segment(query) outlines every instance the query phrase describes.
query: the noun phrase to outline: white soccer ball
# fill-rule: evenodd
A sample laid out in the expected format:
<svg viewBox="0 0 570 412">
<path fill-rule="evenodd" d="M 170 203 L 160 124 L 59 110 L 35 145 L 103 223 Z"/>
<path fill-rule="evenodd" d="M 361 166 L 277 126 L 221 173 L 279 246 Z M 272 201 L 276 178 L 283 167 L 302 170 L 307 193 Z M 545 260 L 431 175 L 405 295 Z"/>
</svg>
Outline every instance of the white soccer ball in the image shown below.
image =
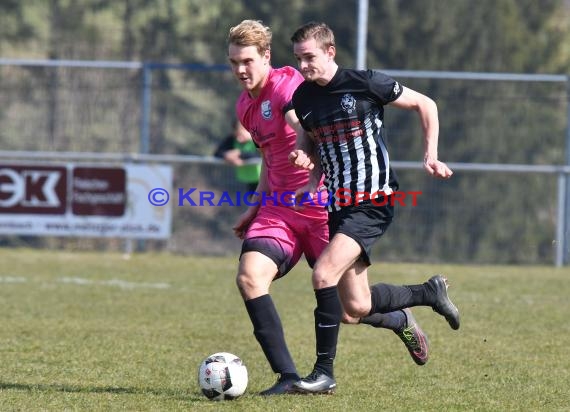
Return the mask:
<svg viewBox="0 0 570 412">
<path fill-rule="evenodd" d="M 200 365 L 198 375 L 198 382 L 203 394 L 209 399 L 214 400 L 228 400 L 235 399 L 240 396 L 245 392 L 248 382 L 248 375 L 247 368 L 239 357 L 233 354 L 225 352 L 220 352 L 211 355 L 204 359 Z"/>
</svg>

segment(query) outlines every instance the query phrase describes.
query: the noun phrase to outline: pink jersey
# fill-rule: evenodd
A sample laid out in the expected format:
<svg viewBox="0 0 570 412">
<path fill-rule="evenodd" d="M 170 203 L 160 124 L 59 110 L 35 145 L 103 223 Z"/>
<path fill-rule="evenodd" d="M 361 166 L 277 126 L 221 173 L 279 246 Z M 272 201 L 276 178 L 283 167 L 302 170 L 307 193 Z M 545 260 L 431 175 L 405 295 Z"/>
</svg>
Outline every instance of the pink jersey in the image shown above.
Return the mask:
<svg viewBox="0 0 570 412">
<path fill-rule="evenodd" d="M 237 101 L 236 108 L 238 119 L 251 134 L 254 141 L 262 150 L 263 159 L 267 168 L 269 190 L 278 194 L 294 191 L 308 182 L 308 171 L 293 167 L 288 159 L 289 153 L 295 149 L 296 141 L 296 133 L 287 123 L 284 116 L 286 110 L 292 110 L 290 104 L 293 93 L 304 78 L 294 67 L 286 66 L 281 68 L 271 68 L 268 80 L 258 97 L 252 98 L 247 91 L 242 92 Z"/>
</svg>

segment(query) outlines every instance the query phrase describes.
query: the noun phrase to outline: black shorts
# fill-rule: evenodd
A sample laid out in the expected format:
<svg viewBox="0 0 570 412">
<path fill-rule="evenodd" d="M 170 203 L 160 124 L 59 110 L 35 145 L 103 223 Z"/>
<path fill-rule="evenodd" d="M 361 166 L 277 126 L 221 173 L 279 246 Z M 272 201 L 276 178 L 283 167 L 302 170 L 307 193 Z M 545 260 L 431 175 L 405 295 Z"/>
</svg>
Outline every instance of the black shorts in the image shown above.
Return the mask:
<svg viewBox="0 0 570 412">
<path fill-rule="evenodd" d="M 338 211 L 329 212 L 329 235 L 331 240 L 336 233 L 341 233 L 355 240 L 360 246 L 362 250 L 360 258 L 367 265 L 371 264 L 370 257 L 371 249 L 373 245 L 385 232 L 392 221 L 394 214 L 394 206 L 389 202 L 385 205 L 377 206 L 369 202 L 363 202 L 356 206 L 352 205 L 343 207 Z"/>
<path fill-rule="evenodd" d="M 294 256 L 286 251 L 281 243 L 276 239 L 268 237 L 257 237 L 253 238 L 245 239 L 242 245 L 240 256 L 247 252 L 255 251 L 264 255 L 271 259 L 276 265 L 278 270 L 274 280 L 278 279 L 285 275 L 293 268 L 300 258 L 300 254 Z"/>
</svg>

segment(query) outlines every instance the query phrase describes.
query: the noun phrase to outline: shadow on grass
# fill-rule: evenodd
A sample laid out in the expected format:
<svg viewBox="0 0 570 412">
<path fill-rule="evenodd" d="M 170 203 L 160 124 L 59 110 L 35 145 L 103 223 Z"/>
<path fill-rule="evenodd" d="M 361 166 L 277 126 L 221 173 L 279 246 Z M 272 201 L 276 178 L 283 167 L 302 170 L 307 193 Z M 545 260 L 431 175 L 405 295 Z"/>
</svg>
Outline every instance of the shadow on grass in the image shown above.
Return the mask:
<svg viewBox="0 0 570 412">
<path fill-rule="evenodd" d="M 138 395 L 149 394 L 157 396 L 165 396 L 182 400 L 191 401 L 197 401 L 206 399 L 199 393 L 184 393 L 179 390 L 158 390 L 154 388 L 135 388 L 111 386 L 95 387 L 97 386 L 84 386 L 57 384 L 36 384 L 14 383 L 0 382 L 0 390 L 18 390 L 34 392 L 34 391 L 57 392 L 80 393 L 98 393 L 121 394 L 134 394 Z"/>
</svg>

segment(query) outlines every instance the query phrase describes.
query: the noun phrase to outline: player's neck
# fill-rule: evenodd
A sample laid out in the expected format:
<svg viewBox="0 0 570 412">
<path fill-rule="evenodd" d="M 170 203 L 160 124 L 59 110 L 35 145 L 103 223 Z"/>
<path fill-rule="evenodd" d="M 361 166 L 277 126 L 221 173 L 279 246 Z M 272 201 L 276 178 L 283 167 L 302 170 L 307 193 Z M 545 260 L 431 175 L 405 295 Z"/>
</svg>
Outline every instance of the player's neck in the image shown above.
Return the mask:
<svg viewBox="0 0 570 412">
<path fill-rule="evenodd" d="M 263 79 L 259 82 L 258 86 L 248 92 L 251 98 L 257 98 L 261 93 L 263 89 L 267 83 L 269 79 L 271 71 L 271 67 L 270 65 Z"/>
<path fill-rule="evenodd" d="M 334 61 L 330 63 L 329 67 L 323 76 L 317 80 L 316 79 L 316 83 L 320 86 L 326 86 L 333 78 L 336 74 L 338 70 L 338 64 Z"/>
</svg>

